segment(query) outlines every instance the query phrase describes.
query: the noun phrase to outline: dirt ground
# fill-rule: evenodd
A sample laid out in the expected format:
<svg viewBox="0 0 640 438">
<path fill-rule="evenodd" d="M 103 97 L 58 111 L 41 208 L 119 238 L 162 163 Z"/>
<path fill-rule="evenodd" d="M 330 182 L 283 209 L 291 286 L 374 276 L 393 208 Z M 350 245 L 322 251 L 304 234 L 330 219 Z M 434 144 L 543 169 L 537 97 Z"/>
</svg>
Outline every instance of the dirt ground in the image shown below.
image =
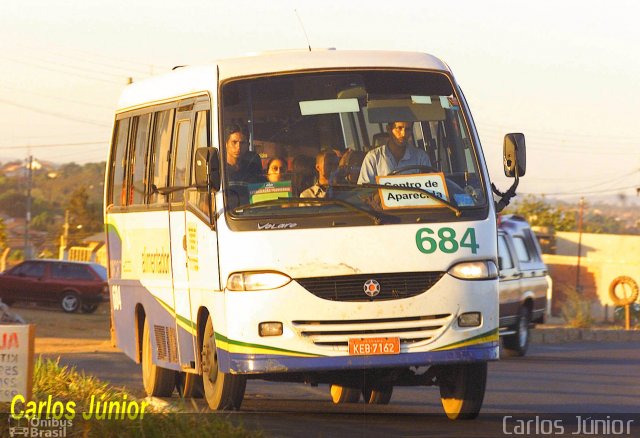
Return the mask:
<svg viewBox="0 0 640 438">
<path fill-rule="evenodd" d="M 104 303 L 92 314 L 75 313 L 71 314 L 63 312 L 61 309 L 52 307 L 40 307 L 18 304 L 11 308 L 12 312 L 17 313 L 29 323 L 36 325 L 35 354 L 53 354 L 103 352 L 119 351 L 111 345 L 109 327 L 110 316 L 108 303 Z"/>
</svg>

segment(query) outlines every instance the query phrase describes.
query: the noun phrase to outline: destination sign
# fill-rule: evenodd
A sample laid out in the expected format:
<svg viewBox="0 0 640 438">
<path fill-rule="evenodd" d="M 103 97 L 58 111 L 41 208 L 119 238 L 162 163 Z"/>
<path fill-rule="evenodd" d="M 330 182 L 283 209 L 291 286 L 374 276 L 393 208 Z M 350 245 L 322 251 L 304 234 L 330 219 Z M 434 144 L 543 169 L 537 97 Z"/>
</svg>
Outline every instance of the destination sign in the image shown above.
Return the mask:
<svg viewBox="0 0 640 438">
<path fill-rule="evenodd" d="M 448 201 L 449 199 L 444 174 L 439 173 L 402 175 L 376 176 L 377 184 L 391 186 L 413 188 L 421 189 L 429 192 L 436 197 Z M 396 209 L 421 207 L 426 208 L 443 206 L 438 201 L 433 199 L 426 194 L 418 191 L 381 189 L 379 191 L 383 209 Z"/>
</svg>

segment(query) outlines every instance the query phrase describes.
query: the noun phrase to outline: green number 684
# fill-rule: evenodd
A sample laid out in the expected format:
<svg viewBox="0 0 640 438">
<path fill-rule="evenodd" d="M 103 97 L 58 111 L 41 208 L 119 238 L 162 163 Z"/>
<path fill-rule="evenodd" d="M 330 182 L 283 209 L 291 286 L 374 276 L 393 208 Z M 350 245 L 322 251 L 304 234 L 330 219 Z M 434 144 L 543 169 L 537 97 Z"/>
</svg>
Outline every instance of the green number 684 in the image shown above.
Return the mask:
<svg viewBox="0 0 640 438">
<path fill-rule="evenodd" d="M 439 249 L 442 253 L 451 254 L 456 252 L 461 248 L 469 248 L 473 254 L 476 254 L 479 247 L 476 241 L 475 228 L 467 228 L 460 241 L 456 239 L 457 235 L 455 230 L 449 227 L 442 227 L 435 232 L 430 228 L 422 228 L 418 230 L 415 237 L 418 250 L 423 253 L 427 254 L 431 254 Z"/>
</svg>

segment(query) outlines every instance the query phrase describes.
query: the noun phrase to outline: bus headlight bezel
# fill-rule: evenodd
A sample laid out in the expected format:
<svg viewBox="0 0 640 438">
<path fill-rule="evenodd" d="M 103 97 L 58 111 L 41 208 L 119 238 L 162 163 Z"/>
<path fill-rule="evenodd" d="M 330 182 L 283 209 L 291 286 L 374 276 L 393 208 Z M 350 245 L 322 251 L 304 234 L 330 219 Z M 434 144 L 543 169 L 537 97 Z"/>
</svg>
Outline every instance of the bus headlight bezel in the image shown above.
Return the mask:
<svg viewBox="0 0 640 438">
<path fill-rule="evenodd" d="M 230 291 L 237 291 L 241 292 L 248 291 L 256 291 L 277 289 L 286 285 L 292 281 L 290 277 L 282 273 L 275 271 L 250 271 L 246 272 L 236 272 L 229 275 L 226 286 L 226 289 Z"/>
<path fill-rule="evenodd" d="M 485 280 L 498 278 L 498 270 L 494 261 L 490 260 L 480 260 L 476 261 L 472 261 L 460 262 L 449 268 L 448 274 L 458 279 L 465 280 Z"/>
</svg>

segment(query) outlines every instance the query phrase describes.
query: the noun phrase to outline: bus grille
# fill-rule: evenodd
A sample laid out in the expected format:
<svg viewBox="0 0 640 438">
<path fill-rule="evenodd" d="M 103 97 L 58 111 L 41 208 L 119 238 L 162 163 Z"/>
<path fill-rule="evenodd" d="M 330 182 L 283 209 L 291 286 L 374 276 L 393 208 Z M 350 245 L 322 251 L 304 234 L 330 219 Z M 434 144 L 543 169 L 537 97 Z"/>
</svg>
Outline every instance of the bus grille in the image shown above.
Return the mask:
<svg viewBox="0 0 640 438">
<path fill-rule="evenodd" d="M 423 293 L 429 289 L 442 278 L 445 272 L 411 272 L 405 273 L 365 274 L 342 276 L 301 278 L 295 280 L 308 291 L 320 298 L 328 300 L 353 302 L 358 301 L 375 301 L 392 300 L 412 297 Z M 380 286 L 380 293 L 372 299 L 364 293 L 364 284 L 369 280 L 376 280 Z"/>
<path fill-rule="evenodd" d="M 451 314 L 437 314 L 435 315 L 379 319 L 353 320 L 324 320 L 306 321 L 300 320 L 292 321 L 293 326 L 297 329 L 300 335 L 312 341 L 315 345 L 329 347 L 333 349 L 348 350 L 348 342 L 350 338 L 379 337 L 399 337 L 401 345 L 407 346 L 415 343 L 433 340 L 443 332 L 450 323 L 452 318 Z"/>
</svg>

